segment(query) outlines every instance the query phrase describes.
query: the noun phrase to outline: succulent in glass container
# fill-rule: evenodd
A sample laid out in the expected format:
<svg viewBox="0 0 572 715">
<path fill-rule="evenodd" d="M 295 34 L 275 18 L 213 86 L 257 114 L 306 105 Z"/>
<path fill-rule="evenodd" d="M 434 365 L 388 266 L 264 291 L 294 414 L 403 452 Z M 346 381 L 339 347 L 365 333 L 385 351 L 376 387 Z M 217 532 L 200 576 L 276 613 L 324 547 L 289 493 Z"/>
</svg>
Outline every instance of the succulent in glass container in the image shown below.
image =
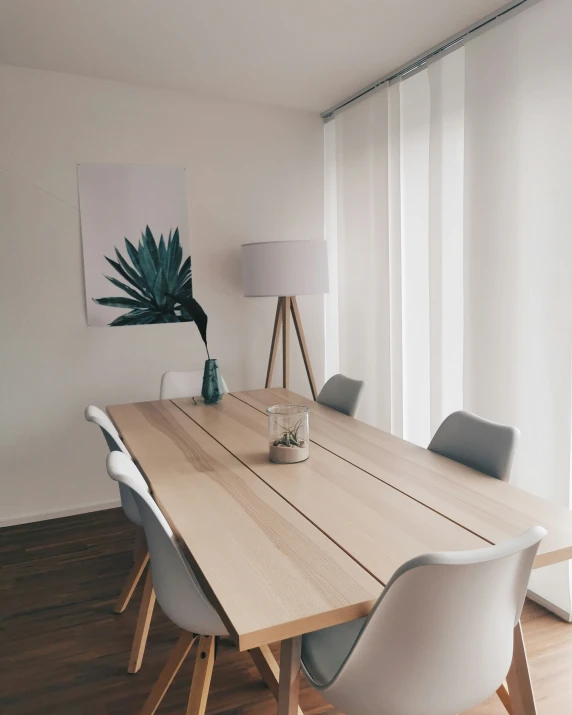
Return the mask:
<svg viewBox="0 0 572 715">
<path fill-rule="evenodd" d="M 294 463 L 303 461 L 309 457 L 309 408 L 301 405 L 275 405 L 267 409 L 269 424 L 269 455 L 270 461 L 278 463 Z"/>
</svg>

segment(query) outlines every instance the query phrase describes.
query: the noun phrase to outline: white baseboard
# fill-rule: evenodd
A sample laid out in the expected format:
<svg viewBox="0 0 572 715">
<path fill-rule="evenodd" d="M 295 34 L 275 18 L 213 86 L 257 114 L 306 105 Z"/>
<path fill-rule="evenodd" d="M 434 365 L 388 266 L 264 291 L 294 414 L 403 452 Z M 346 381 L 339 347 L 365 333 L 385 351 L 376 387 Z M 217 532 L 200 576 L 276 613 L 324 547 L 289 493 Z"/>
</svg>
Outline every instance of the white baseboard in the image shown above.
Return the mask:
<svg viewBox="0 0 572 715">
<path fill-rule="evenodd" d="M 64 510 L 51 511 L 20 515 L 13 517 L 9 517 L 0 519 L 0 528 L 30 523 L 47 520 L 76 515 L 114 508 L 121 506 L 121 500 L 118 498 L 112 500 L 87 504 Z"/>
<path fill-rule="evenodd" d="M 543 597 L 528 589 L 527 597 L 534 602 L 542 606 L 563 620 L 568 623 L 572 623 L 572 614 L 561 608 Z"/>
</svg>

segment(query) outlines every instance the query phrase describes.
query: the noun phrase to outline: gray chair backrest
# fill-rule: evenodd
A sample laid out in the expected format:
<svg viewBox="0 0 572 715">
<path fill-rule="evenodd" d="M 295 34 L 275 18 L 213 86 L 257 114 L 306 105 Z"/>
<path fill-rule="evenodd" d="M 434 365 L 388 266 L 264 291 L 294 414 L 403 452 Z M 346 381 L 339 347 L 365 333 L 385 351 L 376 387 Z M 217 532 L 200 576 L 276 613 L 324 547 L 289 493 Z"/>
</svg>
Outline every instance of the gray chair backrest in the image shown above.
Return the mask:
<svg viewBox="0 0 572 715">
<path fill-rule="evenodd" d="M 110 452 L 117 451 L 122 453 L 131 458 L 130 454 L 121 439 L 117 430 L 107 415 L 98 407 L 91 405 L 85 409 L 85 419 L 99 426 L 107 444 Z M 122 507 L 126 515 L 131 522 L 139 526 L 142 524 L 140 514 L 131 492 L 127 487 L 120 483 L 118 483 Z"/>
<path fill-rule="evenodd" d="M 398 569 L 382 593 L 344 662 L 330 682 L 318 686 L 332 704 L 343 712 L 364 715 L 458 715 L 474 707 L 493 694 L 505 679 L 512 661 L 514 629 L 520 618 L 531 570 L 539 544 L 546 532 L 542 527 L 535 527 L 516 538 L 501 544 L 471 551 L 429 554 L 415 558 Z"/>
<path fill-rule="evenodd" d="M 131 490 L 141 516 L 150 555 L 153 583 L 158 602 L 165 613 L 176 625 L 190 632 L 206 635 L 227 635 L 227 631 L 218 614 L 205 595 L 178 544 L 168 523 L 148 491 L 145 480 L 134 463 L 120 452 L 111 452 L 107 459 L 107 469 L 110 477 Z"/>
<path fill-rule="evenodd" d="M 519 430 L 513 427 L 495 423 L 465 411 L 457 411 L 448 416 L 439 427 L 427 449 L 495 478 L 508 482 L 510 479 L 513 461 L 520 434 Z"/>
<path fill-rule="evenodd" d="M 359 406 L 365 385 L 365 382 L 349 378 L 341 374 L 338 374 L 331 377 L 324 385 L 317 398 L 317 402 L 349 416 L 355 417 Z"/>
</svg>

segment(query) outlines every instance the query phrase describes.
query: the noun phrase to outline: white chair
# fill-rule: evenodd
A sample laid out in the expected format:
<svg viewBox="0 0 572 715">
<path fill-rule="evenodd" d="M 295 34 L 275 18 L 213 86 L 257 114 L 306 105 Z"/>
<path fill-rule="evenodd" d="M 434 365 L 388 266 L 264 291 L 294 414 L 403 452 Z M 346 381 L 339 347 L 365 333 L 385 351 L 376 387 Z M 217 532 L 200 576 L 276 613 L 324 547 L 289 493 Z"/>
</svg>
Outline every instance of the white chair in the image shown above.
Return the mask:
<svg viewBox="0 0 572 715">
<path fill-rule="evenodd" d="M 428 554 L 413 559 L 399 568 L 389 582 L 368 618 L 310 633 L 302 638 L 302 665 L 307 678 L 329 702 L 344 713 L 364 715 L 457 715 L 474 707 L 495 693 L 506 677 L 512 662 L 514 631 L 518 627 L 531 570 L 539 544 L 546 532 L 542 527 L 535 527 L 516 538 L 502 544 L 472 551 Z"/>
<path fill-rule="evenodd" d="M 519 430 L 513 427 L 499 424 L 465 411 L 457 411 L 448 416 L 439 427 L 427 449 L 497 479 L 508 482 L 511 475 L 512 466 L 520 434 Z"/>
<path fill-rule="evenodd" d="M 168 688 L 196 639 L 200 633 L 196 663 L 187 712 L 196 715 L 204 715 L 214 662 L 216 636 L 227 636 L 227 630 L 203 591 L 182 552 L 166 520 L 148 491 L 145 481 L 134 463 L 120 452 L 111 452 L 106 459 L 109 476 L 131 490 L 141 515 L 149 548 L 154 582 L 158 602 L 165 613 L 183 631 L 143 708 L 142 715 L 151 715 L 157 710 Z"/>
<path fill-rule="evenodd" d="M 119 482 L 120 497 L 124 512 L 128 518 L 137 528 L 134 552 L 134 563 L 122 589 L 114 609 L 116 613 L 122 613 L 128 605 L 149 561 L 149 554 L 142 526 L 141 516 L 130 489 Z M 128 668 L 128 672 L 136 673 L 141 667 L 154 606 L 155 598 L 150 570 L 145 583 L 139 613 L 137 625 Z M 87 407 L 85 411 L 86 420 L 99 426 L 111 453 L 119 452 L 132 459 L 110 418 L 100 409 L 93 405 Z"/>
<path fill-rule="evenodd" d="M 163 374 L 161 381 L 160 392 L 160 399 L 175 399 L 185 397 L 196 397 L 201 395 L 202 387 L 203 373 L 200 369 L 195 371 L 169 371 Z M 228 387 L 221 375 L 221 380 L 224 393 L 229 393 Z"/>
<path fill-rule="evenodd" d="M 327 381 L 320 392 L 317 398 L 317 402 L 349 416 L 355 417 L 360 403 L 365 386 L 365 382 L 349 378 L 341 374 L 336 374 Z"/>
</svg>

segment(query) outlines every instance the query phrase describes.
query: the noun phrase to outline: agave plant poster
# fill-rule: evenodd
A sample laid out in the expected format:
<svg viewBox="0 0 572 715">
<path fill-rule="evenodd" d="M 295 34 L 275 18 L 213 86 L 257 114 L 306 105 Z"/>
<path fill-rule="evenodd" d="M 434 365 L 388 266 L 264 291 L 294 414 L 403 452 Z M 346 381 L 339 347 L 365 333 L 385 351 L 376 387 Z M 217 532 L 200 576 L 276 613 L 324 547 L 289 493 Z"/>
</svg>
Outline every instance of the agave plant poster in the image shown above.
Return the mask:
<svg viewBox="0 0 572 715">
<path fill-rule="evenodd" d="M 193 299 L 185 172 L 184 168 L 91 164 L 79 164 L 78 175 L 88 325 L 93 326 L 121 326 L 182 322 L 193 320 L 188 311 L 189 303 Z"/>
</svg>

